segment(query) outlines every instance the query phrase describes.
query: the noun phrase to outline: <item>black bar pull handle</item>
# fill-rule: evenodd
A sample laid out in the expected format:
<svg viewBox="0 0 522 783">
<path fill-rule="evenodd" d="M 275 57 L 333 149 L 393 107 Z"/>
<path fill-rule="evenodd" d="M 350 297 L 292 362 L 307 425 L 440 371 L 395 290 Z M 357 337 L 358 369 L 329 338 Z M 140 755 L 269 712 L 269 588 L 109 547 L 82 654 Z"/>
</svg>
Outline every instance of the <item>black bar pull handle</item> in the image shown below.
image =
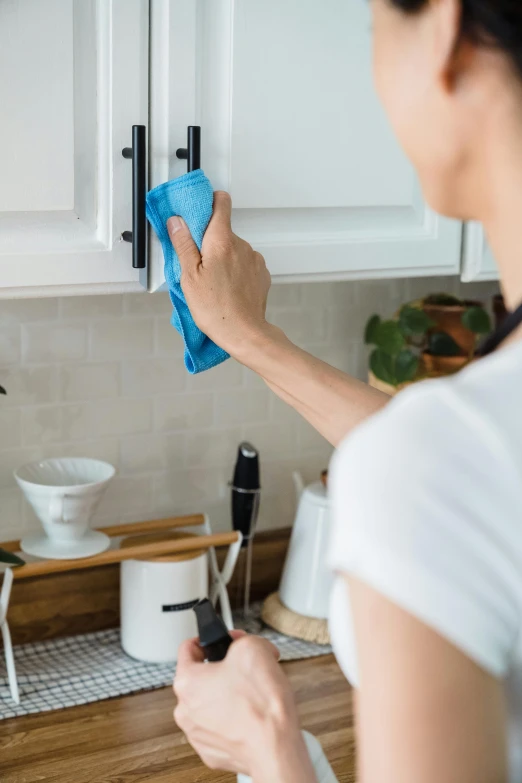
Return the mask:
<svg viewBox="0 0 522 783">
<path fill-rule="evenodd" d="M 146 127 L 142 125 L 133 125 L 132 130 L 132 147 L 127 147 L 122 150 L 123 157 L 132 160 L 132 200 L 133 206 L 132 231 L 124 231 L 121 236 L 124 241 L 132 243 L 132 267 L 141 269 L 146 267 L 147 237 L 146 202 L 147 179 L 146 158 Z"/>
<path fill-rule="evenodd" d="M 178 159 L 187 160 L 187 171 L 191 172 L 201 167 L 201 130 L 200 126 L 188 126 L 187 133 L 187 148 L 179 148 L 176 152 L 176 156 Z"/>
</svg>

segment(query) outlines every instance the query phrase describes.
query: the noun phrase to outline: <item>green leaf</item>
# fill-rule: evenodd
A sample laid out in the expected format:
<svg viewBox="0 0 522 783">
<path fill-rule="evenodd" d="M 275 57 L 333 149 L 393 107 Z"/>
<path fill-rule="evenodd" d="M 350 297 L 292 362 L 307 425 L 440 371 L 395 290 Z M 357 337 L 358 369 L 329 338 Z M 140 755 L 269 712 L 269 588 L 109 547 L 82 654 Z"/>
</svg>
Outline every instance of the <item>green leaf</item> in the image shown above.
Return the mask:
<svg viewBox="0 0 522 783">
<path fill-rule="evenodd" d="M 375 330 L 375 344 L 385 352 L 391 356 L 395 356 L 402 350 L 405 345 L 405 338 L 401 331 L 397 321 L 389 320 L 380 323 Z"/>
<path fill-rule="evenodd" d="M 394 374 L 394 363 L 392 357 L 377 347 L 370 355 L 370 369 L 377 378 L 385 382 L 394 385 L 398 385 Z"/>
<path fill-rule="evenodd" d="M 427 305 L 444 306 L 460 306 L 464 303 L 461 300 L 454 296 L 444 293 L 438 293 L 427 296 L 422 302 Z"/>
<path fill-rule="evenodd" d="M 408 381 L 412 381 L 415 377 L 419 366 L 419 358 L 411 351 L 407 349 L 399 353 L 395 361 L 395 375 L 398 383 L 400 384 Z"/>
<path fill-rule="evenodd" d="M 478 334 L 487 334 L 491 329 L 491 320 L 485 309 L 479 306 L 474 306 L 467 309 L 462 316 L 462 322 L 464 326 L 472 332 Z"/>
<path fill-rule="evenodd" d="M 431 354 L 437 356 L 457 356 L 462 352 L 460 347 L 451 336 L 443 332 L 437 332 L 430 335 L 428 349 Z"/>
<path fill-rule="evenodd" d="M 376 335 L 377 329 L 381 322 L 381 319 L 379 315 L 373 315 L 367 323 L 365 331 L 364 340 L 366 345 L 375 344 L 376 339 Z"/>
<path fill-rule="evenodd" d="M 6 563 L 6 564 L 19 566 L 25 564 L 25 561 L 16 555 L 1 548 L 0 549 L 0 563 Z"/>
<path fill-rule="evenodd" d="M 435 325 L 423 310 L 406 304 L 401 310 L 399 316 L 399 323 L 402 333 L 407 336 L 424 335 L 429 328 Z"/>
</svg>

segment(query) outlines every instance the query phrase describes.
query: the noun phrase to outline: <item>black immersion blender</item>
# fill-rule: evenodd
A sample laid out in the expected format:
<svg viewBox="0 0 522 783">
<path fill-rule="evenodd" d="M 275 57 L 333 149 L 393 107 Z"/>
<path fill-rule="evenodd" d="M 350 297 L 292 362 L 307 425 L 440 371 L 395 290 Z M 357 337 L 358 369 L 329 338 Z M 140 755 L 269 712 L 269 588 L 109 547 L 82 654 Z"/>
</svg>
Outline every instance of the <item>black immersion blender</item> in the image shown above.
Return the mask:
<svg viewBox="0 0 522 783">
<path fill-rule="evenodd" d="M 236 606 L 241 608 L 244 616 L 244 628 L 251 633 L 257 633 L 262 624 L 254 619 L 250 607 L 250 596 L 252 561 L 252 548 L 259 508 L 260 498 L 260 477 L 259 454 L 255 447 L 246 441 L 239 445 L 233 479 L 231 483 L 231 508 L 233 529 L 241 532 L 243 536 L 243 546 L 246 550 L 246 558 L 241 558 L 241 570 L 239 574 L 239 588 Z"/>
</svg>

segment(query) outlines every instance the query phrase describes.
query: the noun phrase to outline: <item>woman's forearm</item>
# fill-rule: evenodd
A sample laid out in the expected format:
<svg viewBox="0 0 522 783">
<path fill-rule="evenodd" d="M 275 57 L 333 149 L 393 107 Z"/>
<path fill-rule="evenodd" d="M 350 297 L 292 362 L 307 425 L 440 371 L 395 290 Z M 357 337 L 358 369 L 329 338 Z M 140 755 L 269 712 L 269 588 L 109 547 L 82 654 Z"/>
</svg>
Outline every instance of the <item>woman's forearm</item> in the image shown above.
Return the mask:
<svg viewBox="0 0 522 783">
<path fill-rule="evenodd" d="M 321 361 L 294 345 L 278 327 L 268 324 L 265 330 L 251 338 L 244 339 L 234 355 L 238 360 L 261 376 L 272 390 L 284 401 L 292 406 L 334 446 L 355 426 L 385 405 L 390 399 L 387 395 Z"/>
</svg>

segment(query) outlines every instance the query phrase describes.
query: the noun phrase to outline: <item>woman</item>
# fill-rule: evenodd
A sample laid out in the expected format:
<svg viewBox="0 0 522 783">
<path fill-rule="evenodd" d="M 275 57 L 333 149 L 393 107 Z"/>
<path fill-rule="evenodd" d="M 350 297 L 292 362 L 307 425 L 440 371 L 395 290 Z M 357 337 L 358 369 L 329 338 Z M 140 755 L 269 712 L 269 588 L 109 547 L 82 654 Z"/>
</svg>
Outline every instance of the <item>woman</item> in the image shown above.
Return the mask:
<svg viewBox="0 0 522 783">
<path fill-rule="evenodd" d="M 199 255 L 182 220 L 169 220 L 172 241 L 182 261 L 184 291 L 198 326 L 241 362 L 256 371 L 277 394 L 303 414 L 338 450 L 331 469 L 334 522 L 331 561 L 337 575 L 331 609 L 331 627 L 338 662 L 357 689 L 358 778 L 364 783 L 493 783 L 522 781 L 522 419 L 519 402 L 522 379 L 522 329 L 515 328 L 499 349 L 453 378 L 416 385 L 387 406 L 381 394 L 331 368 L 293 346 L 279 330 L 264 321 L 269 279 L 262 257 L 230 232 L 230 198 L 216 193 L 215 214 Z M 522 2 L 518 0 L 373 0 L 375 77 L 377 89 L 400 141 L 418 171 L 427 201 L 438 212 L 461 219 L 477 219 L 484 224 L 500 270 L 507 305 L 514 311 L 522 301 L 522 252 L 519 238 L 522 204 Z M 311 783 L 314 779 L 299 732 L 292 696 L 273 649 L 260 638 L 238 638 L 224 662 L 204 667 L 196 642 L 184 646 L 175 683 L 178 702 L 175 718 L 207 765 L 252 774 L 257 783 Z"/>
</svg>

